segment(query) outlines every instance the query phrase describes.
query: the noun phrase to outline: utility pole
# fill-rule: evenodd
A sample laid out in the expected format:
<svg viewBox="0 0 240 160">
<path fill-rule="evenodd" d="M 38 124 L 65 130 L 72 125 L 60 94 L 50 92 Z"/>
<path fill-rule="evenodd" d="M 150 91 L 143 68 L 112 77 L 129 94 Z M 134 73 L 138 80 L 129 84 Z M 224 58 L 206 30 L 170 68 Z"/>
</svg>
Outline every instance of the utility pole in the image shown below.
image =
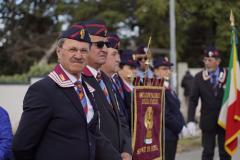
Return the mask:
<svg viewBox="0 0 240 160">
<path fill-rule="evenodd" d="M 175 65 L 172 67 L 173 71 L 171 82 L 173 89 L 176 90 L 177 83 L 176 68 L 177 64 L 176 57 L 176 28 L 175 11 L 175 0 L 170 0 L 169 3 L 169 7 L 170 23 L 170 61 Z"/>
</svg>

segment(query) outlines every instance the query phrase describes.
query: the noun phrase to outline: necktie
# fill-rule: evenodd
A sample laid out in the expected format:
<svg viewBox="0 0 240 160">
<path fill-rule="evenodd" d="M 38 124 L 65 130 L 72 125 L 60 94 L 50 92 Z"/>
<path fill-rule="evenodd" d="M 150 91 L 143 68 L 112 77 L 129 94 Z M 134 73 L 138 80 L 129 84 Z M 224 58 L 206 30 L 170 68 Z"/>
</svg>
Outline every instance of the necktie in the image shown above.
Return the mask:
<svg viewBox="0 0 240 160">
<path fill-rule="evenodd" d="M 82 85 L 80 81 L 78 81 L 73 84 L 76 86 L 78 95 L 80 100 L 83 107 L 83 109 L 86 115 L 87 115 L 88 110 L 86 97 L 85 97 Z"/>
<path fill-rule="evenodd" d="M 109 95 L 108 91 L 102 79 L 101 72 L 98 72 L 97 76 L 96 77 L 97 80 L 104 94 L 107 99 L 108 103 L 112 106 L 112 105 Z"/>
<path fill-rule="evenodd" d="M 216 95 L 217 97 L 217 77 L 214 73 L 211 77 L 212 79 L 212 85 L 215 97 Z"/>
<path fill-rule="evenodd" d="M 217 78 L 215 74 L 214 73 L 211 77 L 212 79 L 212 83 L 215 87 L 216 83 Z"/>
<path fill-rule="evenodd" d="M 115 89 L 117 89 L 121 96 L 124 101 L 124 95 L 122 86 L 119 79 L 118 75 L 114 75 L 113 77 L 113 81 L 116 86 Z"/>
</svg>

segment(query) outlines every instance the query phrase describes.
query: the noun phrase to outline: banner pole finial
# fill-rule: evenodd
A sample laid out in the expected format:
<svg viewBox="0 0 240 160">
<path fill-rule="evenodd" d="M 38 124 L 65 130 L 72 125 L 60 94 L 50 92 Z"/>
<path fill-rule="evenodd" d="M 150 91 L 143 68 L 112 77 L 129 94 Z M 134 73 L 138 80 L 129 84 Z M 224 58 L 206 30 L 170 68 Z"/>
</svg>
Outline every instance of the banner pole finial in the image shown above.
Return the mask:
<svg viewBox="0 0 240 160">
<path fill-rule="evenodd" d="M 231 9 L 230 16 L 230 22 L 232 27 L 236 26 L 235 25 L 235 21 L 234 16 L 232 11 Z"/>
</svg>

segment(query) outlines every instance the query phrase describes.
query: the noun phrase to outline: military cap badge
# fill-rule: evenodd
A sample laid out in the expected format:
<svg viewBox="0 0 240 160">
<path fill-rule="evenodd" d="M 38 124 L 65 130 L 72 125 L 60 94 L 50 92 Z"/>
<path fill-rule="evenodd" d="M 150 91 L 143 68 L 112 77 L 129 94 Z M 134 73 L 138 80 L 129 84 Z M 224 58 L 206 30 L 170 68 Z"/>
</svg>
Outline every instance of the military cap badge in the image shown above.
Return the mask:
<svg viewBox="0 0 240 160">
<path fill-rule="evenodd" d="M 84 39 L 85 34 L 85 30 L 83 29 L 80 30 L 80 35 L 81 39 Z"/>
</svg>

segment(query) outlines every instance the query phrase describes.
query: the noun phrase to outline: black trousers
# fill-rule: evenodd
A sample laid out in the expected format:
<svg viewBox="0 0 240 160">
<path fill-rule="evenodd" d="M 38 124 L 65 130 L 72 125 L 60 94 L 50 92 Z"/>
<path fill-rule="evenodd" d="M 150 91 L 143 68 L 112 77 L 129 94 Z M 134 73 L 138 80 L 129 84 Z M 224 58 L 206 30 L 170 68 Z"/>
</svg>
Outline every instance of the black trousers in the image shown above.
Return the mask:
<svg viewBox="0 0 240 160">
<path fill-rule="evenodd" d="M 179 141 L 175 140 L 166 140 L 165 143 L 165 160 L 175 160 L 175 156 L 177 147 L 177 142 Z"/>
<path fill-rule="evenodd" d="M 202 156 L 202 160 L 213 160 L 215 147 L 216 145 L 216 139 L 217 137 L 218 144 L 218 148 L 220 160 L 231 160 L 231 158 L 225 150 L 224 148 L 225 136 L 225 131 L 220 127 L 218 127 L 216 131 L 202 131 L 202 145 L 203 149 Z"/>
</svg>

